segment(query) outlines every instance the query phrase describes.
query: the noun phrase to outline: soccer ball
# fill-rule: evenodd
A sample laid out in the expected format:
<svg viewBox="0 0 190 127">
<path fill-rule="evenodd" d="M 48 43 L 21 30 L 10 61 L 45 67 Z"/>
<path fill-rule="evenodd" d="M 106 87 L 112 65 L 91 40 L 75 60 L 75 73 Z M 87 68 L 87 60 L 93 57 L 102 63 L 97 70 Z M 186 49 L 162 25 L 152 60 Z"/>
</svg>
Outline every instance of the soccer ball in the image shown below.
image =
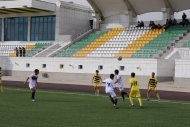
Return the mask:
<svg viewBox="0 0 190 127">
<path fill-rule="evenodd" d="M 48 73 L 42 73 L 42 77 L 45 78 L 49 78 L 49 77 Z"/>
<path fill-rule="evenodd" d="M 118 59 L 118 61 L 121 61 L 122 60 L 122 56 L 119 56 Z"/>
</svg>

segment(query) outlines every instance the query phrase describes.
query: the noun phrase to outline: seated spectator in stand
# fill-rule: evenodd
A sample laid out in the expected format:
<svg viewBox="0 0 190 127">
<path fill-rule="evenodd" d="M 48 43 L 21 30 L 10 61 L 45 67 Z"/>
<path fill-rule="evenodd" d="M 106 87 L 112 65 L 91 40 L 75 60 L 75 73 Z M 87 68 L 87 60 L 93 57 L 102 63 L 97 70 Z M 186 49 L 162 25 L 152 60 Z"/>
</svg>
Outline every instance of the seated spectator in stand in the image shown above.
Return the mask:
<svg viewBox="0 0 190 127">
<path fill-rule="evenodd" d="M 169 20 L 168 18 L 166 21 L 166 24 L 164 26 L 165 29 L 168 29 L 170 27 Z"/>
<path fill-rule="evenodd" d="M 177 25 L 178 24 L 176 19 L 174 18 L 172 22 L 172 25 Z"/>
<path fill-rule="evenodd" d="M 144 22 L 142 21 L 140 22 L 139 20 L 136 27 L 144 27 Z"/>
<path fill-rule="evenodd" d="M 140 27 L 144 27 L 144 22 L 142 20 L 140 23 Z"/>
<path fill-rule="evenodd" d="M 169 22 L 170 27 L 171 26 L 173 21 L 172 20 L 170 17 Z"/>
<path fill-rule="evenodd" d="M 154 21 L 150 21 L 149 27 L 151 27 L 151 29 L 157 29 L 158 28 L 156 24 L 155 25 Z"/>
<path fill-rule="evenodd" d="M 154 23 L 155 22 L 151 21 L 150 20 L 149 27 L 152 27 Z"/>
<path fill-rule="evenodd" d="M 139 22 L 138 20 L 136 28 L 137 27 L 141 26 L 140 25 L 140 20 Z"/>
<path fill-rule="evenodd" d="M 157 28 L 158 29 L 162 29 L 163 28 L 160 23 L 159 25 L 158 23 Z"/>
</svg>

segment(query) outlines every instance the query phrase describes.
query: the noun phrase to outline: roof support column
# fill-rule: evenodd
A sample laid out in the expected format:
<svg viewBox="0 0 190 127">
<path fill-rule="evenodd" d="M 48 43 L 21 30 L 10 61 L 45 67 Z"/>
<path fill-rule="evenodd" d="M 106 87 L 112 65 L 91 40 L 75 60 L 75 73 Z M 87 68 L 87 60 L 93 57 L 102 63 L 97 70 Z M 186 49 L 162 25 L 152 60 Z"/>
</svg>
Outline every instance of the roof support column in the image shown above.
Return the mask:
<svg viewBox="0 0 190 127">
<path fill-rule="evenodd" d="M 95 19 L 97 20 L 93 23 L 97 23 L 95 24 L 95 28 L 93 29 L 99 29 L 100 27 L 101 22 L 101 18 L 99 14 L 95 14 Z"/>
<path fill-rule="evenodd" d="M 30 37 L 31 33 L 30 34 L 31 30 L 31 16 L 28 16 L 28 30 L 27 41 L 31 41 L 31 37 L 30 39 L 31 35 Z"/>
<path fill-rule="evenodd" d="M 63 19 L 61 19 L 60 8 L 61 7 L 56 7 L 55 21 L 55 41 L 59 42 L 60 40 L 60 33 L 61 35 L 60 29 L 60 25 L 63 21 Z M 65 14 L 63 13 L 64 9 L 62 9 L 62 15 Z"/>
<path fill-rule="evenodd" d="M 1 37 L 1 41 L 4 42 L 4 18 L 2 18 L 2 30 L 1 28 L 2 33 Z"/>
<path fill-rule="evenodd" d="M 126 15 L 127 16 L 126 19 L 126 24 L 128 28 L 130 25 L 133 25 L 133 14 L 134 16 L 133 11 L 128 11 Z"/>
<path fill-rule="evenodd" d="M 167 19 L 170 19 L 171 17 L 171 9 L 169 8 L 162 8 L 161 10 L 163 13 L 163 24 L 165 24 Z"/>
</svg>

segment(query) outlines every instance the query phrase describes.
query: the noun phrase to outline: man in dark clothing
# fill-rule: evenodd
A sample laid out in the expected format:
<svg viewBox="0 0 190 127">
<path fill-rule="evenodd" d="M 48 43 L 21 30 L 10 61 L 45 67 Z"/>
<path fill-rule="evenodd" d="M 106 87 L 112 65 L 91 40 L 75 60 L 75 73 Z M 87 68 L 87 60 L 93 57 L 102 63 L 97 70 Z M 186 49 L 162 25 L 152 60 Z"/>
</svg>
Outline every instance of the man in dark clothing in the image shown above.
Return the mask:
<svg viewBox="0 0 190 127">
<path fill-rule="evenodd" d="M 19 52 L 17 46 L 15 49 L 16 57 L 20 56 L 19 55 Z"/>
<path fill-rule="evenodd" d="M 21 58 L 22 56 L 22 49 L 23 48 L 19 47 L 19 54 Z"/>
<path fill-rule="evenodd" d="M 25 47 L 22 47 L 22 53 L 23 57 L 25 57 L 25 53 L 26 53 Z"/>
</svg>

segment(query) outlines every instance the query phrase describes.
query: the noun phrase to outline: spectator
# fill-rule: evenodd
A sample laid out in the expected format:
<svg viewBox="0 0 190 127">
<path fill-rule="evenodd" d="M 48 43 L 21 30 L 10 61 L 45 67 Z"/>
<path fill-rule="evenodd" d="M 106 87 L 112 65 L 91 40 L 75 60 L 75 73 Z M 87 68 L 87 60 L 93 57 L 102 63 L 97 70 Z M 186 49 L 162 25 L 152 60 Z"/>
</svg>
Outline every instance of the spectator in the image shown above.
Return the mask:
<svg viewBox="0 0 190 127">
<path fill-rule="evenodd" d="M 187 16 L 184 12 L 182 16 L 182 20 L 181 24 L 184 26 L 188 24 L 189 24 L 189 19 L 188 21 Z"/>
<path fill-rule="evenodd" d="M 165 29 L 168 29 L 170 27 L 169 20 L 168 18 L 166 21 L 166 24 L 164 26 Z"/>
<path fill-rule="evenodd" d="M 17 46 L 15 49 L 16 57 L 20 56 L 19 55 L 19 52 Z"/>
<path fill-rule="evenodd" d="M 144 22 L 142 21 L 140 22 L 139 20 L 136 27 L 144 27 Z"/>
<path fill-rule="evenodd" d="M 141 26 L 140 25 L 140 20 L 139 22 L 138 20 L 136 28 L 137 27 Z"/>
<path fill-rule="evenodd" d="M 25 47 L 22 47 L 22 53 L 23 57 L 25 57 L 25 53 L 26 53 Z"/>
<path fill-rule="evenodd" d="M 158 28 L 156 24 L 155 25 L 154 21 L 150 21 L 149 27 L 151 27 L 151 29 L 157 29 Z"/>
<path fill-rule="evenodd" d="M 22 49 L 23 48 L 19 47 L 19 56 L 22 57 Z"/>
<path fill-rule="evenodd" d="M 163 28 L 160 23 L 159 25 L 158 23 L 157 28 L 158 29 L 162 29 Z"/>
<path fill-rule="evenodd" d="M 172 22 L 172 25 L 177 25 L 178 24 L 176 19 L 174 18 Z"/>
<path fill-rule="evenodd" d="M 140 23 L 140 27 L 144 27 L 144 22 L 142 20 Z"/>
<path fill-rule="evenodd" d="M 183 20 L 185 21 L 187 19 L 187 15 L 184 13 L 183 12 L 182 19 Z"/>
<path fill-rule="evenodd" d="M 170 27 L 171 26 L 173 21 L 172 20 L 170 17 L 169 22 Z"/>
</svg>

